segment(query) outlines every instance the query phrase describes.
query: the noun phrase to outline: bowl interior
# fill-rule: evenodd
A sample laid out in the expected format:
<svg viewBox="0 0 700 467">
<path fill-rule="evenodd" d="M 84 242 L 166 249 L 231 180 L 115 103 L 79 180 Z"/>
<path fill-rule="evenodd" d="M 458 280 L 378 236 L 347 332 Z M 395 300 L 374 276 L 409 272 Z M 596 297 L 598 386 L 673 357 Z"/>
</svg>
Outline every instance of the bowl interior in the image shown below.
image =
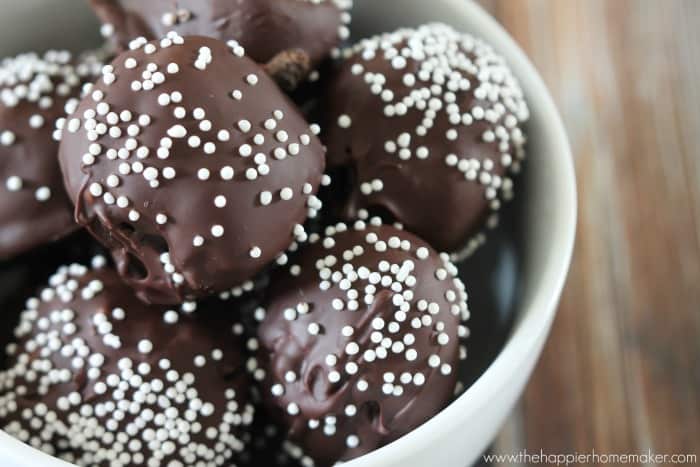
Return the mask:
<svg viewBox="0 0 700 467">
<path fill-rule="evenodd" d="M 528 125 L 529 143 L 529 158 L 522 177 L 517 181 L 516 198 L 504 209 L 500 226 L 490 234 L 487 244 L 459 267 L 468 289 L 472 313 L 471 336 L 468 345 L 469 356 L 462 370 L 462 381 L 470 390 L 439 415 L 457 417 L 458 402 L 463 413 L 470 403 L 469 398 L 476 398 L 485 375 L 505 373 L 508 364 L 504 349 L 522 353 L 528 334 L 547 332 L 570 258 L 575 220 L 575 191 L 568 149 L 561 127 L 552 128 L 552 118 L 559 120 L 534 69 L 502 30 L 476 6 L 463 0 L 444 0 L 429 2 L 421 0 L 355 0 L 353 40 L 404 26 L 412 26 L 431 21 L 442 21 L 490 41 L 509 61 L 530 99 L 533 121 Z M 80 51 L 96 47 L 101 43 L 96 22 L 82 0 L 23 0 L 23 2 L 5 2 L 0 20 L 0 57 L 25 51 L 64 48 Z M 85 253 L 70 246 L 82 243 L 79 238 L 67 240 L 66 247 L 40 251 L 8 263 L 0 263 L 0 309 L 5 310 L 0 316 L 0 344 L 9 337 L 14 310 L 20 311 L 23 300 L 33 288 L 41 284 L 57 265 L 80 258 Z M 415 442 L 425 426 L 408 435 Z M 370 455 L 375 459 L 386 449 L 394 449 L 392 445 Z"/>
</svg>

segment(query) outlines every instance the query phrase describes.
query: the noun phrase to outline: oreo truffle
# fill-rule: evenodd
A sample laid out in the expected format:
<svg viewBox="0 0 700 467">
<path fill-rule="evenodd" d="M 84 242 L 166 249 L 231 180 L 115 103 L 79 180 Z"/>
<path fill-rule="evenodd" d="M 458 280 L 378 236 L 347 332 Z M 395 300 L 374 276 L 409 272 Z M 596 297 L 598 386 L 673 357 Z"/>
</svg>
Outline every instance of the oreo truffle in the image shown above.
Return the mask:
<svg viewBox="0 0 700 467">
<path fill-rule="evenodd" d="M 263 69 L 245 56 L 244 49 L 236 43 L 201 37 L 182 37 L 172 32 L 159 42 L 135 42 L 134 49 L 119 56 L 104 71 L 90 95 L 83 99 L 75 113 L 61 124 L 63 139 L 60 150 L 60 161 L 69 195 L 75 202 L 77 220 L 112 251 L 119 271 L 142 300 L 150 303 L 171 304 L 225 290 L 255 276 L 281 256 L 297 237 L 305 235 L 302 223 L 320 207 L 315 193 L 322 180 L 325 163 L 324 148 L 315 135 L 319 129 L 308 124 Z"/>
<path fill-rule="evenodd" d="M 182 35 L 201 35 L 226 40 L 235 39 L 247 50 L 250 57 L 260 63 L 267 62 L 280 52 L 291 49 L 301 49 L 308 54 L 313 64 L 321 62 L 340 41 L 348 38 L 352 0 L 201 0 L 193 0 L 176 2 L 161 0 L 90 0 L 91 5 L 103 23 L 103 34 L 114 38 L 119 47 L 126 47 L 133 38 L 142 37 L 149 39 L 160 38 L 172 29 Z"/>
<path fill-rule="evenodd" d="M 289 438 L 297 447 L 287 446 L 288 451 L 305 465 L 330 465 L 362 455 L 395 440 L 429 419 L 447 405 L 455 392 L 459 360 L 467 355 L 461 340 L 469 333 L 464 325 L 469 315 L 464 287 L 446 254 L 439 255 L 426 243 L 408 232 L 382 225 L 377 217 L 368 222 L 358 221 L 350 227 L 343 223 L 326 228 L 325 237 L 310 235 L 310 245 L 301 248 L 289 267 L 275 277 L 265 306 L 266 314 L 253 347 L 259 347 L 258 360 L 249 366 L 261 386 L 263 400 L 289 430 Z"/>
<path fill-rule="evenodd" d="M 72 214 L 72 205 L 64 190 L 58 162 L 58 143 L 52 137 L 55 121 L 73 108 L 84 84 L 95 79 L 101 66 L 93 60 L 74 61 L 70 53 L 66 51 L 49 51 L 42 55 L 27 53 L 0 61 L 0 260 L 8 259 L 41 245 L 58 239 L 77 229 Z"/>
<path fill-rule="evenodd" d="M 520 86 L 503 59 L 487 43 L 442 24 L 428 24 L 414 29 L 405 29 L 364 40 L 345 52 L 345 60 L 328 87 L 324 133 L 329 166 L 346 168 L 353 178 L 351 191 L 340 210 L 351 218 L 362 208 L 390 217 L 426 240 L 439 250 L 465 257 L 484 241 L 485 227 L 496 227 L 501 204 L 513 196 L 513 175 L 519 171 L 525 154 L 525 137 L 522 126 L 528 119 L 529 111 Z"/>
<path fill-rule="evenodd" d="M 38 449 L 80 466 L 138 466 L 229 465 L 245 447 L 244 439 L 253 420 L 254 410 L 248 399 L 250 381 L 238 341 L 243 328 L 231 319 L 232 314 L 203 310 L 193 313 L 194 303 L 184 304 L 181 311 L 164 307 L 149 307 L 138 300 L 113 270 L 99 266 L 105 261 L 97 257 L 94 269 L 76 264 L 60 268 L 37 297 L 28 300 L 15 333 L 16 341 L 7 346 L 8 369 L 0 373 L 0 425 L 5 432 Z"/>
</svg>

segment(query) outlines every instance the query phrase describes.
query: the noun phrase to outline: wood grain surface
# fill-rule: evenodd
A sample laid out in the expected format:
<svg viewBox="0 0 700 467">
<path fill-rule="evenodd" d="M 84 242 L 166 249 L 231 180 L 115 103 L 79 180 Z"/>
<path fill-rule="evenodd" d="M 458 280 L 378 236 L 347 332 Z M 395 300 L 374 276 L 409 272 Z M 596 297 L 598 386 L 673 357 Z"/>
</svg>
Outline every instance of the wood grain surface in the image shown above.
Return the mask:
<svg viewBox="0 0 700 467">
<path fill-rule="evenodd" d="M 575 258 L 552 335 L 521 403 L 493 448 L 495 452 L 510 453 L 525 448 L 530 452 L 561 453 L 636 453 L 651 450 L 655 453 L 695 453 L 700 460 L 700 0 L 482 0 L 483 4 L 516 39 L 539 69 L 554 96 L 567 127 L 576 161 L 580 210 Z"/>
</svg>

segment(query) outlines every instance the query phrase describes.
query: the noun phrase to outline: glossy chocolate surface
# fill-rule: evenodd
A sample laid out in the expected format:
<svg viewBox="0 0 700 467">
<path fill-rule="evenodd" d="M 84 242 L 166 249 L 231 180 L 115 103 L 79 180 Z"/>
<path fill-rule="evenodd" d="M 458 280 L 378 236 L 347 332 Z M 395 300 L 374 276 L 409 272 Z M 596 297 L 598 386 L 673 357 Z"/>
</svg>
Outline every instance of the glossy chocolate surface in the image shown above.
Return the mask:
<svg viewBox="0 0 700 467">
<path fill-rule="evenodd" d="M 513 174 L 519 172 L 524 150 L 525 139 L 521 126 L 529 115 L 520 87 L 502 58 L 486 43 L 441 24 L 428 24 L 415 29 L 403 29 L 361 41 L 350 49 L 327 90 L 322 138 L 327 145 L 329 166 L 343 170 L 350 183 L 348 191 L 340 193 L 343 215 L 351 220 L 362 209 L 396 220 L 440 250 L 464 256 L 472 253 L 484 240 L 484 229 L 496 227 L 502 204 L 513 196 Z"/>
<path fill-rule="evenodd" d="M 274 276 L 266 307 L 266 317 L 259 330 L 261 370 L 253 373 L 262 383 L 261 391 L 264 402 L 289 430 L 289 439 L 309 458 L 325 466 L 372 451 L 414 429 L 447 405 L 454 395 L 460 357 L 467 357 L 461 340 L 469 334 L 464 324 L 469 315 L 463 283 L 456 277 L 457 270 L 444 255 L 440 256 L 424 242 L 411 234 L 391 227 L 378 225 L 376 219 L 349 226 L 344 224 L 328 227 L 324 236 L 292 257 L 286 270 Z"/>
<path fill-rule="evenodd" d="M 142 299 L 150 303 L 178 303 L 187 298 L 204 296 L 236 286 L 264 270 L 303 232 L 302 223 L 320 207 L 314 194 L 321 182 L 325 163 L 323 148 L 311 128 L 295 107 L 256 63 L 247 58 L 239 45 L 202 37 L 182 37 L 171 33 L 168 38 L 150 43 L 142 42 L 116 58 L 75 112 L 64 123 L 60 159 L 69 195 L 75 201 L 77 220 L 111 250 L 120 272 Z"/>
</svg>

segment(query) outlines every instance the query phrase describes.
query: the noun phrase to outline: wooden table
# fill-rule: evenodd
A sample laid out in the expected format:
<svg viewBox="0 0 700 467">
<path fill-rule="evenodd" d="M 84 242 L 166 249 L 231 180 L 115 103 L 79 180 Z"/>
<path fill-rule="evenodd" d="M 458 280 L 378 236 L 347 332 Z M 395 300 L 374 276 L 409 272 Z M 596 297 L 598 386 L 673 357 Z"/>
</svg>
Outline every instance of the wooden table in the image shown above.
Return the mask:
<svg viewBox="0 0 700 467">
<path fill-rule="evenodd" d="M 527 447 L 529 452 L 564 453 L 638 453 L 651 449 L 656 453 L 695 453 L 700 461 L 700 0 L 482 0 L 484 4 L 523 47 L 542 74 L 556 100 L 568 130 L 576 162 L 580 211 L 575 258 L 552 335 L 521 403 L 493 448 L 495 452 L 511 453 Z"/>
</svg>

